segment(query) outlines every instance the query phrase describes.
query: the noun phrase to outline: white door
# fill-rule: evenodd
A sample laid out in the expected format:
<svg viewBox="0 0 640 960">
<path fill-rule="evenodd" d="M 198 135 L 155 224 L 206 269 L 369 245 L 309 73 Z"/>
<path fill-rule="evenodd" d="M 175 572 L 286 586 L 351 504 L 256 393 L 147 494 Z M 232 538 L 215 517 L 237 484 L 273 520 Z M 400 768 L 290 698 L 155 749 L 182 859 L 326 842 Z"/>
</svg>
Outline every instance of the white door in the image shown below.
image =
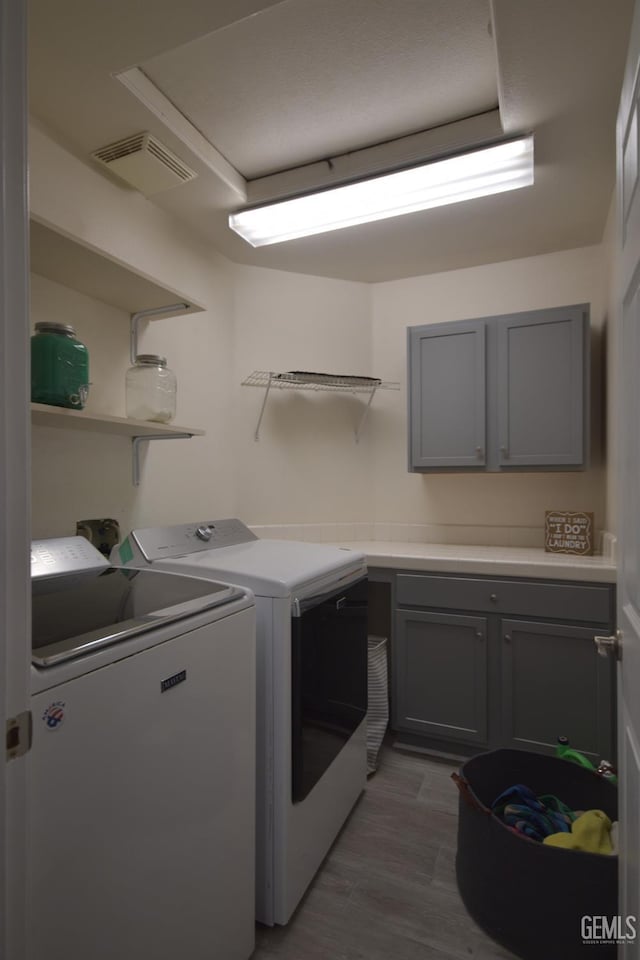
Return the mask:
<svg viewBox="0 0 640 960">
<path fill-rule="evenodd" d="M 621 866 L 620 873 L 620 915 L 640 918 L 640 596 L 640 198 L 639 163 L 640 111 L 638 69 L 640 58 L 640 0 L 637 0 L 618 118 L 617 139 L 617 254 L 614 275 L 616 308 L 618 373 L 618 426 L 616 431 L 618 487 L 618 531 L 620 539 L 620 564 L 618 574 L 618 626 L 622 634 L 622 657 L 618 669 L 618 760 L 620 771 Z M 640 935 L 624 949 L 625 960 L 640 958 Z"/>
<path fill-rule="evenodd" d="M 29 579 L 29 484 L 28 357 L 29 335 L 28 308 L 28 239 L 26 165 L 26 4 L 15 0 L 0 0 L 0 729 L 4 732 L 8 718 L 17 717 L 28 708 L 30 612 Z M 22 960 L 24 955 L 25 911 L 25 793 L 25 757 L 7 760 L 5 750 L 0 756 L 0 956 L 5 960 Z"/>
</svg>

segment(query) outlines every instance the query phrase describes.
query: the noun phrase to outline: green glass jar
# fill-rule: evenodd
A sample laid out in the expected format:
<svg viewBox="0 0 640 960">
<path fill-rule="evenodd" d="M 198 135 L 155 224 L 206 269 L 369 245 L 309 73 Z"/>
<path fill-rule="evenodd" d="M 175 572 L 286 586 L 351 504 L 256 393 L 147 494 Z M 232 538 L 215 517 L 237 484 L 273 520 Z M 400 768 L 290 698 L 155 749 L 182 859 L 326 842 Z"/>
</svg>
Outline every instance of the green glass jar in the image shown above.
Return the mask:
<svg viewBox="0 0 640 960">
<path fill-rule="evenodd" d="M 72 326 L 49 322 L 40 322 L 35 325 L 35 333 L 31 339 L 31 401 L 40 403 L 76 409 L 83 409 L 87 400 L 89 385 L 89 360 L 87 347 L 79 341 Z"/>
</svg>

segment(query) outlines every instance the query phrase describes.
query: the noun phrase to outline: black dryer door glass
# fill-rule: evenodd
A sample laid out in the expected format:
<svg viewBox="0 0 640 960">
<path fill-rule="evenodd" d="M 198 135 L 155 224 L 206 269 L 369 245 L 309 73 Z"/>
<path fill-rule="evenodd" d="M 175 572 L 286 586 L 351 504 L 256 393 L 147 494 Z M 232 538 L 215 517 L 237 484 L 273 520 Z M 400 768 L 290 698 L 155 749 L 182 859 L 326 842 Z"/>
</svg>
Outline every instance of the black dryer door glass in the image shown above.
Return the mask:
<svg viewBox="0 0 640 960">
<path fill-rule="evenodd" d="M 343 748 L 367 714 L 367 582 L 365 578 L 326 597 L 301 602 L 300 616 L 292 617 L 292 800 L 297 803 L 305 798 Z"/>
</svg>

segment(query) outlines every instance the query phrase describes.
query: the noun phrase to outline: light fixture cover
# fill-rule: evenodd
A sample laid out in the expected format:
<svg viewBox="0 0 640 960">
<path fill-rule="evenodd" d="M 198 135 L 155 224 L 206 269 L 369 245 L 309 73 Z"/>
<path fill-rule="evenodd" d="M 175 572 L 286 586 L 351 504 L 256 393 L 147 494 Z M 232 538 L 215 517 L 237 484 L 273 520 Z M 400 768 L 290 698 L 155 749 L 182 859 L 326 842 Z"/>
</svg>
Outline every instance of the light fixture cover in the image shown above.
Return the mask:
<svg viewBox="0 0 640 960">
<path fill-rule="evenodd" d="M 534 182 L 533 150 L 533 134 L 398 171 L 237 212 L 229 216 L 229 226 L 252 246 L 257 247 L 405 214 L 528 186 Z"/>
</svg>

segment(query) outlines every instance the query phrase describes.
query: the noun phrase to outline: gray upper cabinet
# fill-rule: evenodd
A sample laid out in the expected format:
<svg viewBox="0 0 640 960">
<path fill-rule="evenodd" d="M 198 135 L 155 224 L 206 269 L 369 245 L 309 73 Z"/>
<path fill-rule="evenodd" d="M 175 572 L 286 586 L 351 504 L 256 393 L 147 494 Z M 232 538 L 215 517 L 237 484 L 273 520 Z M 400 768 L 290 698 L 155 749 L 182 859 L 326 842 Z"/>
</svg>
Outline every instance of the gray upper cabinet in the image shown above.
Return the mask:
<svg viewBox="0 0 640 960">
<path fill-rule="evenodd" d="M 589 306 L 584 304 L 524 313 L 408 328 L 409 380 L 409 470 L 487 470 L 491 471 L 584 469 L 588 461 L 589 398 Z"/>
<path fill-rule="evenodd" d="M 413 466 L 421 468 L 483 466 L 485 462 L 485 325 L 482 320 L 413 328 L 409 330 L 410 380 L 411 387 L 410 425 Z"/>
<path fill-rule="evenodd" d="M 498 356 L 498 449 L 500 466 L 582 465 L 585 460 L 585 418 L 587 372 L 585 368 L 587 325 L 586 308 L 578 306 L 523 314 L 505 318 L 495 327 Z"/>
</svg>

